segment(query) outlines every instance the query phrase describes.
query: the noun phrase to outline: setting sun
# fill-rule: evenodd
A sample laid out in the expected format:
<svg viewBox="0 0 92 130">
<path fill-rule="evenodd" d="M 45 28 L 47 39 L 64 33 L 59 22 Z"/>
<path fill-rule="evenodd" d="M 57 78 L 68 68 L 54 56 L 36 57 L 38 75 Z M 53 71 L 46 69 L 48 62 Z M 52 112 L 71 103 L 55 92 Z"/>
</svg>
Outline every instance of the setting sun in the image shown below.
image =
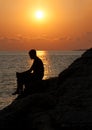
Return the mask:
<svg viewBox="0 0 92 130">
<path fill-rule="evenodd" d="M 43 11 L 39 11 L 41 10 L 37 11 L 36 11 L 35 16 L 37 19 L 41 19 L 45 16 L 44 15 Z"/>
</svg>

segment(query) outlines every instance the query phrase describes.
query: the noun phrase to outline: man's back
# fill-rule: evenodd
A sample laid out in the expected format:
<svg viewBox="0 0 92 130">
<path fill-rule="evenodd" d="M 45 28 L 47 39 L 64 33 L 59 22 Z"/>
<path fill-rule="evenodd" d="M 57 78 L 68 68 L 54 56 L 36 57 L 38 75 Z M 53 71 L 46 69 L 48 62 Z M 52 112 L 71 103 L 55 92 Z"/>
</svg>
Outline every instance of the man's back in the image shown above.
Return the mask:
<svg viewBox="0 0 92 130">
<path fill-rule="evenodd" d="M 42 60 L 38 57 L 37 56 L 34 60 L 34 62 L 32 66 L 33 73 L 35 78 L 38 79 L 42 79 L 44 75 L 44 66 Z"/>
</svg>

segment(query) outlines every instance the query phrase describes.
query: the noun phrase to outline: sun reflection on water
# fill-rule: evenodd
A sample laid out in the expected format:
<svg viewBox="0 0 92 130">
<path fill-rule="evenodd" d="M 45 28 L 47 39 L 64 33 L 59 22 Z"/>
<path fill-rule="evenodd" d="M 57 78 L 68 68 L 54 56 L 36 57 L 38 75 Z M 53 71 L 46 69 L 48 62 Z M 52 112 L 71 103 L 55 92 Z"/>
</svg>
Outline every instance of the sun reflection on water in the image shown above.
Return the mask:
<svg viewBox="0 0 92 130">
<path fill-rule="evenodd" d="M 50 66 L 48 58 L 48 52 L 46 51 L 37 51 L 38 58 L 39 56 L 42 60 L 44 65 L 44 75 L 43 79 L 47 79 L 48 77 L 49 71 L 48 67 L 49 69 Z"/>
</svg>

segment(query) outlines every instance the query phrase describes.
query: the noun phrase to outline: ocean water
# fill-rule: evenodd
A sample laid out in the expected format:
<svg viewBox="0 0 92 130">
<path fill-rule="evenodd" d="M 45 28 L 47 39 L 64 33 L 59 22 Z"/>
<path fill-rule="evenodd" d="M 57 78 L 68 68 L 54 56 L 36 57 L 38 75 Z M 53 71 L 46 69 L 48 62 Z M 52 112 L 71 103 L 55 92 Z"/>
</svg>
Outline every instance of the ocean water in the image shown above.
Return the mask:
<svg viewBox="0 0 92 130">
<path fill-rule="evenodd" d="M 32 64 L 32 60 L 30 60 L 29 56 L 27 51 L 15 52 L 10 52 L 2 51 L 4 52 L 0 52 L 0 109 L 2 109 L 11 103 L 16 97 L 17 96 L 12 95 L 16 88 L 16 72 L 21 72 L 25 71 L 30 68 L 30 67 Z M 44 78 L 42 79 L 46 79 L 52 77 L 57 77 L 61 71 L 62 72 L 65 69 L 76 59 L 82 55 L 84 51 L 37 51 L 37 55 L 41 58 L 44 64 L 45 72 Z"/>
</svg>

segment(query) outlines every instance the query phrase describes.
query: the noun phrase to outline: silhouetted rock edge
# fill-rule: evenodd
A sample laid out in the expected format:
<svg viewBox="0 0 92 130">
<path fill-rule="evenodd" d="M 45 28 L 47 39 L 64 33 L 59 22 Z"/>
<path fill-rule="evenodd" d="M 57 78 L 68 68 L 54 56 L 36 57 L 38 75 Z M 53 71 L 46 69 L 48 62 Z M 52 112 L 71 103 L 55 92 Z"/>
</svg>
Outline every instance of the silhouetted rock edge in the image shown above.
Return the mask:
<svg viewBox="0 0 92 130">
<path fill-rule="evenodd" d="M 86 51 L 77 59 L 66 69 L 62 72 L 60 73 L 58 77 L 54 77 L 50 79 L 44 80 L 42 84 L 40 86 L 36 86 L 36 88 L 32 94 L 28 96 L 16 99 L 9 105 L 0 111 L 0 129 L 5 128 L 14 128 L 28 129 L 28 128 L 32 130 L 60 130 L 63 128 L 76 128 L 74 129 L 83 128 L 88 128 L 88 129 L 92 127 L 92 48 L 91 48 Z"/>
</svg>

